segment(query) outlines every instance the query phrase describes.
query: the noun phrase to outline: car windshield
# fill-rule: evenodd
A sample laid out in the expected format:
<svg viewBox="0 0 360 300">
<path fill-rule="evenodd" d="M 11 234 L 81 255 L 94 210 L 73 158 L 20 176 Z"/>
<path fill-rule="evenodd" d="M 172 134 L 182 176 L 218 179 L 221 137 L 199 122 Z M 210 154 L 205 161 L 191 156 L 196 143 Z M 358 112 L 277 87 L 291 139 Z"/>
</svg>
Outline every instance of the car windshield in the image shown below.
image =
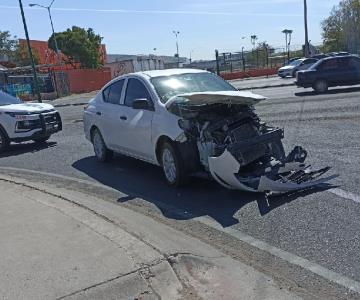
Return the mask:
<svg viewBox="0 0 360 300">
<path fill-rule="evenodd" d="M 151 81 L 155 88 L 162 102 L 165 103 L 174 96 L 185 93 L 201 92 L 214 91 L 237 91 L 234 87 L 219 77 L 211 73 L 207 73 L 190 73 L 167 76 L 155 77 L 151 79 Z"/>
<path fill-rule="evenodd" d="M 13 104 L 19 104 L 23 102 L 19 99 L 0 90 L 0 106 L 8 105 Z"/>
<path fill-rule="evenodd" d="M 304 60 L 294 60 L 296 61 L 292 61 L 289 65 L 290 66 L 296 66 L 300 65 L 303 61 Z"/>
</svg>

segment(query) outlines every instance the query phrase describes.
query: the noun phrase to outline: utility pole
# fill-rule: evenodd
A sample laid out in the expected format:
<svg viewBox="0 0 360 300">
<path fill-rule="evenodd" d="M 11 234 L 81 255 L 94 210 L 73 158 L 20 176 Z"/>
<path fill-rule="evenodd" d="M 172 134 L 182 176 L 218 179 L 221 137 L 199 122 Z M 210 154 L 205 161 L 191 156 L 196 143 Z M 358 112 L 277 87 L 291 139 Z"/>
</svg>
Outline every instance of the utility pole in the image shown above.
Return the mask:
<svg viewBox="0 0 360 300">
<path fill-rule="evenodd" d="M 179 69 L 180 65 L 179 51 L 178 40 L 178 35 L 181 33 L 178 31 L 173 30 L 173 32 L 176 38 L 176 45 L 177 55 L 176 53 L 177 57 L 177 66 Z"/>
<path fill-rule="evenodd" d="M 42 103 L 40 91 L 38 83 L 38 79 L 36 71 L 35 64 L 33 56 L 28 32 L 25 17 L 22 2 L 22 0 L 19 0 L 19 4 L 22 18 L 25 34 L 26 37 L 28 50 L 31 62 L 32 70 L 33 73 L 35 90 L 37 94 L 38 98 L 38 102 Z"/>
<path fill-rule="evenodd" d="M 54 40 L 55 48 L 57 56 L 58 64 L 61 64 L 61 60 L 60 53 L 58 46 L 56 37 L 53 24 L 51 13 L 51 8 L 55 0 L 52 0 L 52 1 L 49 6 L 45 6 L 38 4 L 29 4 L 30 7 L 38 6 L 39 7 L 46 9 L 48 12 L 49 17 L 52 30 L 52 32 Z"/>
<path fill-rule="evenodd" d="M 309 47 L 308 32 L 307 15 L 307 0 L 304 0 L 304 19 L 305 35 L 305 57 L 309 57 Z"/>
</svg>

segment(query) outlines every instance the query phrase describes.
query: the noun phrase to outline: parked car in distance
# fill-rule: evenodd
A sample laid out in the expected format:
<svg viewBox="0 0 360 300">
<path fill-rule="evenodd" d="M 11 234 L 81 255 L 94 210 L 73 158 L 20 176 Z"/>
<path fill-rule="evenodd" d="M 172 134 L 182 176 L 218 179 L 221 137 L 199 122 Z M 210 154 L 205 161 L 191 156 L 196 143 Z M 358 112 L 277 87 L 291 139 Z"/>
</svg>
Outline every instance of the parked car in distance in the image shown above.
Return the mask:
<svg viewBox="0 0 360 300">
<path fill-rule="evenodd" d="M 340 52 L 335 52 L 327 53 L 327 56 L 332 56 L 330 57 L 337 56 L 343 56 L 350 55 L 350 53 L 348 52 L 342 51 Z"/>
<path fill-rule="evenodd" d="M 318 93 L 323 93 L 327 91 L 329 87 L 360 84 L 360 57 L 353 55 L 348 55 L 344 56 L 336 56 L 322 59 L 307 70 L 297 72 L 296 84 L 297 86 L 306 88 L 311 87 Z"/>
<path fill-rule="evenodd" d="M 310 57 L 313 58 L 314 58 L 319 60 L 325 58 L 329 57 L 329 55 L 327 54 L 317 54 Z"/>
<path fill-rule="evenodd" d="M 284 66 L 288 65 L 292 62 L 296 60 L 301 59 L 301 57 L 292 57 L 294 58 L 290 58 L 284 65 Z"/>
<path fill-rule="evenodd" d="M 98 160 L 103 162 L 111 159 L 114 152 L 145 161 L 162 167 L 165 179 L 169 185 L 177 187 L 183 184 L 191 176 L 198 176 L 212 178 L 226 188 L 243 190 L 251 192 L 265 192 L 269 191 L 282 192 L 307 188 L 326 181 L 331 178 L 319 178 L 330 168 L 314 171 L 307 168 L 304 162 L 307 155 L 305 150 L 298 146 L 286 157 L 282 143 L 283 133 L 282 129 L 269 126 L 262 122 L 255 112 L 254 105 L 266 97 L 238 90 L 218 76 L 203 70 L 189 69 L 172 69 L 147 71 L 124 75 L 109 82 L 84 109 L 84 129 L 86 138 L 93 144 L 95 154 Z"/>
<path fill-rule="evenodd" d="M 62 130 L 62 124 L 60 114 L 56 111 L 52 105 L 41 103 L 25 103 L 18 99 L 4 92 L 0 91 L 0 153 L 6 150 L 11 142 L 16 142 L 33 141 L 37 143 L 42 143 L 48 140 L 52 134 Z"/>
<path fill-rule="evenodd" d="M 278 71 L 278 75 L 283 78 L 288 77 L 295 77 L 297 72 L 301 70 L 305 70 L 318 61 L 317 59 L 313 58 L 301 58 L 303 59 L 298 59 L 293 61 L 289 64 L 285 66 L 280 68 Z"/>
</svg>

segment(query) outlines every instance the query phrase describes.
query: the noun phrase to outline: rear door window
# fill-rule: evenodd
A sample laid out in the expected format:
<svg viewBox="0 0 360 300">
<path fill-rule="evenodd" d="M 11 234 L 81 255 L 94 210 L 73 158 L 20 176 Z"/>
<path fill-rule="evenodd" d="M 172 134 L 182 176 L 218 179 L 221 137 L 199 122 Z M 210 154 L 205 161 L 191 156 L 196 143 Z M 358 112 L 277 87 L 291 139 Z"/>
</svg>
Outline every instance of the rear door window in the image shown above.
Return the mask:
<svg viewBox="0 0 360 300">
<path fill-rule="evenodd" d="M 131 78 L 128 82 L 127 86 L 125 99 L 124 104 L 127 106 L 132 107 L 132 104 L 135 99 L 141 99 L 145 98 L 149 100 L 151 100 L 150 94 L 142 82 L 137 79 Z"/>
<path fill-rule="evenodd" d="M 322 63 L 320 69 L 321 70 L 325 71 L 330 70 L 335 70 L 339 68 L 339 66 L 338 59 L 329 59 L 331 60 L 327 60 Z"/>
<path fill-rule="evenodd" d="M 117 81 L 106 88 L 103 92 L 103 98 L 104 102 L 114 104 L 120 104 L 120 100 L 123 87 L 124 83 L 125 80 L 123 79 L 124 80 Z"/>
</svg>

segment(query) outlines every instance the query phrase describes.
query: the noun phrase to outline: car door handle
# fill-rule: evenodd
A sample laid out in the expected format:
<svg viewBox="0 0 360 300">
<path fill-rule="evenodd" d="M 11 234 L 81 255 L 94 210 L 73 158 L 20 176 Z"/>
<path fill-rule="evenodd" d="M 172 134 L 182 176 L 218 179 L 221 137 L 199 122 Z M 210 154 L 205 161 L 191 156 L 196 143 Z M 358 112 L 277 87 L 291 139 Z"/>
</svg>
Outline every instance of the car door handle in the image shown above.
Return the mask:
<svg viewBox="0 0 360 300">
<path fill-rule="evenodd" d="M 120 119 L 125 121 L 126 119 L 127 121 L 127 117 L 125 116 L 120 116 Z"/>
<path fill-rule="evenodd" d="M 100 112 L 96 112 L 96 116 L 97 115 L 101 116 L 103 114 Z"/>
</svg>

